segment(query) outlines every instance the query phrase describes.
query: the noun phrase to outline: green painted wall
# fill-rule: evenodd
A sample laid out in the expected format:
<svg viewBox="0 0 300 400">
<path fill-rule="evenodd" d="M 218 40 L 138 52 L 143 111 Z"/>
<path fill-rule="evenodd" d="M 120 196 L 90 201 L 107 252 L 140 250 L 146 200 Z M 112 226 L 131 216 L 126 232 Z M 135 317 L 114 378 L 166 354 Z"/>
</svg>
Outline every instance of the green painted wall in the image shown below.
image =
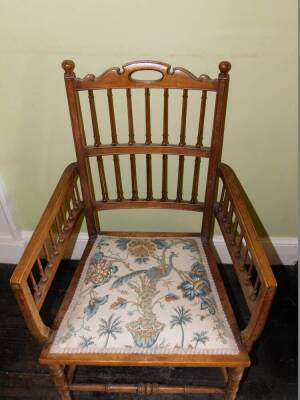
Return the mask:
<svg viewBox="0 0 300 400">
<path fill-rule="evenodd" d="M 1 74 L 0 85 L 0 174 L 5 184 L 14 209 L 16 222 L 23 229 L 33 229 L 63 169 L 74 157 L 70 126 L 60 63 L 64 58 L 73 58 L 77 63 L 76 71 L 79 76 L 91 72 L 98 73 L 113 65 L 120 65 L 133 59 L 154 59 L 186 67 L 196 74 L 206 73 L 216 77 L 218 62 L 223 59 L 231 60 L 233 66 L 232 70 L 223 159 L 234 167 L 267 231 L 270 236 L 296 236 L 297 72 L 297 0 L 281 0 L 225 1 L 157 1 L 133 0 L 129 1 L 87 0 L 83 2 L 66 0 L 38 1 L 0 0 L 0 7 L 0 70 Z M 173 212 L 150 211 L 136 212 L 108 212 L 103 221 L 104 228 L 139 228 L 158 229 L 162 224 L 164 230 L 199 229 L 199 221 L 194 214 L 182 213 L 176 219 Z M 189 110 L 196 115 L 198 109 L 195 101 Z M 170 179 L 176 176 L 175 170 Z"/>
</svg>

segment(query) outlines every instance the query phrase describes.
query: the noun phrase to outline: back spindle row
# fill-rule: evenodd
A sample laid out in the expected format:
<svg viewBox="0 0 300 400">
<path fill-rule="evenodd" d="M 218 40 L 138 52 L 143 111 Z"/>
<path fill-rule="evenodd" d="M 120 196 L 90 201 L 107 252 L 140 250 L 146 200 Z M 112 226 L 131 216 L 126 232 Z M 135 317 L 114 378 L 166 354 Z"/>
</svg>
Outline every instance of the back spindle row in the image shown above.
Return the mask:
<svg viewBox="0 0 300 400">
<path fill-rule="evenodd" d="M 100 134 L 96 109 L 94 95 L 92 90 L 88 90 L 88 94 L 94 141 L 94 146 L 97 147 L 101 146 Z M 152 146 L 151 120 L 151 109 L 150 88 L 145 88 L 145 142 L 143 146 Z M 180 130 L 180 135 L 178 147 L 182 147 L 186 146 L 186 126 L 188 102 L 188 90 L 183 88 Z M 169 146 L 169 133 L 168 129 L 169 119 L 169 89 L 163 89 L 163 121 L 162 146 Z M 107 89 L 107 95 L 111 136 L 111 146 L 118 146 L 118 142 L 112 89 Z M 131 89 L 127 88 L 126 91 L 128 123 L 128 145 L 132 146 L 136 146 L 134 129 L 132 99 Z M 197 136 L 196 147 L 200 149 L 203 147 L 203 137 L 205 113 L 207 96 L 207 91 L 203 90 L 200 103 L 198 133 Z M 97 155 L 97 162 L 100 184 L 102 195 L 102 201 L 105 202 L 109 200 L 108 189 L 103 159 L 103 155 Z M 113 158 L 117 200 L 120 201 L 124 200 L 123 188 L 120 167 L 119 155 L 114 153 Z M 195 160 L 190 203 L 195 204 L 198 202 L 198 191 L 201 157 L 196 155 Z M 146 200 L 150 201 L 153 200 L 152 178 L 152 157 L 145 148 L 146 158 Z M 184 155 L 179 155 L 176 202 L 183 202 L 183 184 L 185 157 Z M 162 154 L 162 190 L 161 201 L 168 201 L 168 154 Z M 136 158 L 135 154 L 130 154 L 130 162 L 132 195 L 131 200 L 135 201 L 139 199 L 136 167 Z"/>
</svg>

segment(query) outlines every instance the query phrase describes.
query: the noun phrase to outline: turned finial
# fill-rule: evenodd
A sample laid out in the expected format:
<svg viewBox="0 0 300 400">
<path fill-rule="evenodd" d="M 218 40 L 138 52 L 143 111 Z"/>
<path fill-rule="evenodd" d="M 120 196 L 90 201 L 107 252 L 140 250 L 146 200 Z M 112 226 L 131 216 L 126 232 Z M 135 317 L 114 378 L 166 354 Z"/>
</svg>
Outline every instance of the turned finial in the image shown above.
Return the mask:
<svg viewBox="0 0 300 400">
<path fill-rule="evenodd" d="M 228 74 L 231 69 L 231 66 L 230 62 L 226 61 L 222 61 L 219 64 L 219 66 L 220 74 L 223 76 L 229 75 Z"/>
<path fill-rule="evenodd" d="M 64 60 L 61 65 L 65 72 L 65 74 L 70 75 L 72 75 L 74 73 L 75 63 L 71 60 Z"/>
</svg>

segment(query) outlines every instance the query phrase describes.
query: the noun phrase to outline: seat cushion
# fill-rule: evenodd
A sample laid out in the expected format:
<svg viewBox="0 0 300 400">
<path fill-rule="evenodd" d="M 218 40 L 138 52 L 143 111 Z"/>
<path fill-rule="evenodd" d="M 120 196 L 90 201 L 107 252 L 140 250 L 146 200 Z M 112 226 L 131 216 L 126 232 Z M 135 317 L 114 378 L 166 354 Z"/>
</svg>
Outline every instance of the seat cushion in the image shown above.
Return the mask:
<svg viewBox="0 0 300 400">
<path fill-rule="evenodd" d="M 60 325 L 50 351 L 52 353 L 109 353 L 204 354 L 238 354 L 238 348 L 222 307 L 209 267 L 200 238 L 189 237 L 185 238 L 179 237 L 119 237 L 99 236 L 95 242 L 86 262 L 70 305 Z"/>
</svg>

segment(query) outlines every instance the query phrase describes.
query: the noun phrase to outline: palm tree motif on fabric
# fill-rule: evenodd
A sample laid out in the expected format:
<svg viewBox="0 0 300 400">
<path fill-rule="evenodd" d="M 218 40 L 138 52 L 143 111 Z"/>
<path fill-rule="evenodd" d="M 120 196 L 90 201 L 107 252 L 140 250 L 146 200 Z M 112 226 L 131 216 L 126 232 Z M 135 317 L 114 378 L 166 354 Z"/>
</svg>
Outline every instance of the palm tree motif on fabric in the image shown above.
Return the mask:
<svg viewBox="0 0 300 400">
<path fill-rule="evenodd" d="M 128 243 L 128 250 L 131 255 L 137 257 L 142 262 L 146 262 L 151 258 L 157 260 L 159 264 L 148 269 L 144 269 L 131 272 L 115 280 L 110 289 L 116 289 L 126 283 L 132 289 L 137 293 L 137 301 L 136 305 L 138 310 L 141 315 L 137 320 L 126 324 L 126 327 L 131 334 L 135 343 L 138 347 L 147 348 L 153 346 L 156 342 L 160 333 L 164 329 L 165 324 L 157 320 L 157 315 L 152 311 L 156 303 L 154 298 L 160 293 L 157 289 L 157 284 L 159 280 L 169 275 L 174 267 L 173 262 L 173 258 L 177 256 L 175 252 L 171 252 L 168 257 L 166 256 L 167 246 L 163 249 L 161 258 L 155 257 L 155 244 L 149 240 L 134 240 Z M 131 281 L 135 278 L 139 278 L 139 284 Z"/>
<path fill-rule="evenodd" d="M 80 336 L 81 341 L 79 345 L 80 347 L 84 349 L 84 348 L 88 348 L 90 346 L 95 345 L 95 343 L 93 339 L 95 339 L 95 338 L 91 336 L 89 337 L 84 336 Z"/>
<path fill-rule="evenodd" d="M 120 317 L 115 317 L 114 319 L 114 314 L 112 314 L 108 319 L 108 320 L 101 318 L 99 327 L 97 333 L 99 334 L 99 338 L 103 336 L 106 336 L 104 347 L 105 348 L 107 347 L 110 337 L 112 337 L 115 341 L 117 337 L 117 334 L 122 333 L 121 322 L 121 321 Z"/>
<path fill-rule="evenodd" d="M 181 348 L 185 347 L 184 346 L 184 338 L 185 340 L 184 333 L 184 325 L 185 325 L 192 322 L 192 317 L 190 311 L 191 310 L 186 310 L 184 306 L 181 306 L 174 308 L 174 310 L 176 314 L 171 316 L 172 318 L 170 322 L 170 325 L 172 329 L 176 326 L 180 326 L 181 330 Z"/>
<path fill-rule="evenodd" d="M 206 331 L 200 331 L 202 332 L 198 332 L 194 333 L 194 335 L 192 341 L 195 342 L 195 350 L 197 347 L 198 343 L 202 343 L 204 346 L 208 340 L 209 342 L 208 332 Z"/>
</svg>

